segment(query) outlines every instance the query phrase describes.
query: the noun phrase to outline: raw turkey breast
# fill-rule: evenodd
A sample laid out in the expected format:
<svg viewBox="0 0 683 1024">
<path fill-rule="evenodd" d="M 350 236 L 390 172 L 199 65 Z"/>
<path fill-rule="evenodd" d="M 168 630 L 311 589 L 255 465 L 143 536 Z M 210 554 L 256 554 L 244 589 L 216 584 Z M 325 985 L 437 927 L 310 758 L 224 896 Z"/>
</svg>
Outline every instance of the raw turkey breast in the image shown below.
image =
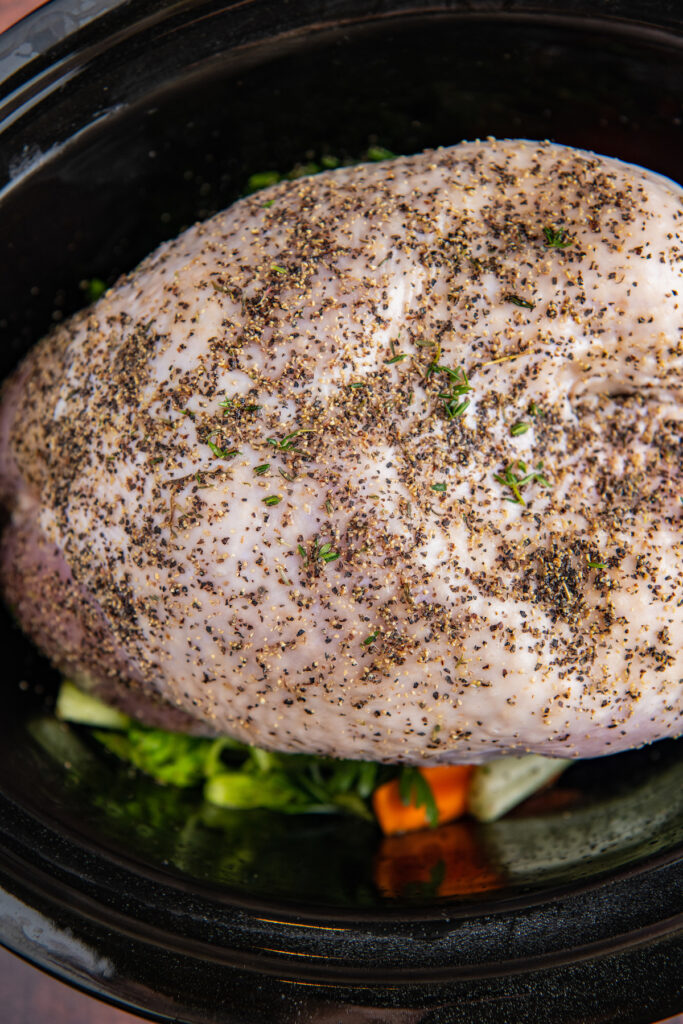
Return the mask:
<svg viewBox="0 0 683 1024">
<path fill-rule="evenodd" d="M 9 517 L 2 544 L 2 587 L 23 628 L 61 670 L 142 719 L 279 749 L 394 762 L 478 761 L 509 752 L 593 757 L 680 733 L 683 707 L 683 366 L 682 190 L 662 177 L 611 159 L 546 143 L 488 140 L 282 183 L 245 199 L 161 247 L 92 306 L 57 328 L 31 352 L 6 386 L 0 419 L 0 478 Z"/>
</svg>

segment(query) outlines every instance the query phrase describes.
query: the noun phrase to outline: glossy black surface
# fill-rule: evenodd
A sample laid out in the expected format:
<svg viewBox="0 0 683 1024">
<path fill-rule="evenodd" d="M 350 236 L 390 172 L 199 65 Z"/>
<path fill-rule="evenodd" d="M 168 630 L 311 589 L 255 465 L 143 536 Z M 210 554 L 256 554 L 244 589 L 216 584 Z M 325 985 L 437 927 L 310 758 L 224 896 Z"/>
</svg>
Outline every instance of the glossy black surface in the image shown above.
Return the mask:
<svg viewBox="0 0 683 1024">
<path fill-rule="evenodd" d="M 385 868 L 411 858 L 404 848 L 382 849 L 374 827 L 356 822 L 221 813 L 121 771 L 93 751 L 85 738 L 44 718 L 55 676 L 3 617 L 5 709 L 0 728 L 0 941 L 63 976 L 115 1001 L 172 1019 L 224 1022 L 294 1021 L 652 1021 L 682 1009 L 683 755 L 680 742 L 576 767 L 564 778 L 568 808 L 549 815 L 513 818 L 478 831 L 478 880 L 467 893 L 459 874 L 438 868 L 473 839 L 457 827 L 432 849 L 422 846 L 418 874 Z M 79 282 L 97 275 L 111 282 L 159 242 L 238 197 L 252 171 L 288 168 L 326 153 L 355 159 L 374 141 L 401 153 L 486 135 L 545 137 L 622 157 L 683 180 L 681 23 L 672 3 L 525 4 L 326 3 L 117 3 L 93 21 L 91 8 L 55 1 L 1 41 L 0 68 L 6 80 L 0 99 L 0 229 L 6 260 L 0 280 L 0 370 L 6 373 L 29 344 L 84 301 Z"/>
</svg>

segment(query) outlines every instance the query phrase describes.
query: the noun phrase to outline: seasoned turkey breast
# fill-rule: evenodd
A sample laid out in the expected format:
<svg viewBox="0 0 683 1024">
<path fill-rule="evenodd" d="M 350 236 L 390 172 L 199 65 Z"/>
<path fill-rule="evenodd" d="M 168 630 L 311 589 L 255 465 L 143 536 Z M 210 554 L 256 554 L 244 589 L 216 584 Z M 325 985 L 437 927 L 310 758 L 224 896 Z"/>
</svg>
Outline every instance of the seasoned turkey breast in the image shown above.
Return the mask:
<svg viewBox="0 0 683 1024">
<path fill-rule="evenodd" d="M 249 197 L 163 246 L 90 308 L 58 327 L 30 353 L 6 387 L 0 418 L 0 472 L 9 518 L 2 545 L 2 587 L 21 624 L 58 667 L 139 717 L 279 749 L 397 762 L 479 761 L 510 751 L 593 757 L 680 733 L 683 707 L 683 360 L 682 190 L 659 175 L 604 157 L 547 143 L 489 140 L 285 182 Z"/>
</svg>

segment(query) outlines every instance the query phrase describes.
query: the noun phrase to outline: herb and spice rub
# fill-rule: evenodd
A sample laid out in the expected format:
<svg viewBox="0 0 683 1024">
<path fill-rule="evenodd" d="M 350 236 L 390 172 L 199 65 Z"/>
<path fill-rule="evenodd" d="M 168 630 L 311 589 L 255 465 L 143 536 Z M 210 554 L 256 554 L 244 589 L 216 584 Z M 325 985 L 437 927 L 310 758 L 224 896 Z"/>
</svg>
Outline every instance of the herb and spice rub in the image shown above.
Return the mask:
<svg viewBox="0 0 683 1024">
<path fill-rule="evenodd" d="M 681 189 L 657 175 L 604 157 L 544 143 L 489 140 L 285 182 L 253 195 L 163 246 L 88 309 L 53 331 L 25 360 L 5 390 L 0 427 L 2 486 L 11 516 L 2 547 L 3 590 L 25 629 L 62 670 L 142 718 L 211 733 L 224 732 L 260 746 L 383 761 L 480 761 L 508 751 L 590 757 L 681 733 L 683 703 L 683 209 Z"/>
</svg>

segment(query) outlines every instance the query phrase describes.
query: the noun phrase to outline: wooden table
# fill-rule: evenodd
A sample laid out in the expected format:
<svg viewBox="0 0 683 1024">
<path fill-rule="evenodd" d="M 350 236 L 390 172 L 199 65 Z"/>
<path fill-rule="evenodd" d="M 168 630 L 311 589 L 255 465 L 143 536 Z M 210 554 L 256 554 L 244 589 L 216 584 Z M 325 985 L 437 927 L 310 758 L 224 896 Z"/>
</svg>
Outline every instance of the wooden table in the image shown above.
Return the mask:
<svg viewBox="0 0 683 1024">
<path fill-rule="evenodd" d="M 0 947 L 0 1019 L 3 1024 L 139 1024 L 140 1018 L 109 1006 L 79 992 L 47 975 Z"/>
</svg>

